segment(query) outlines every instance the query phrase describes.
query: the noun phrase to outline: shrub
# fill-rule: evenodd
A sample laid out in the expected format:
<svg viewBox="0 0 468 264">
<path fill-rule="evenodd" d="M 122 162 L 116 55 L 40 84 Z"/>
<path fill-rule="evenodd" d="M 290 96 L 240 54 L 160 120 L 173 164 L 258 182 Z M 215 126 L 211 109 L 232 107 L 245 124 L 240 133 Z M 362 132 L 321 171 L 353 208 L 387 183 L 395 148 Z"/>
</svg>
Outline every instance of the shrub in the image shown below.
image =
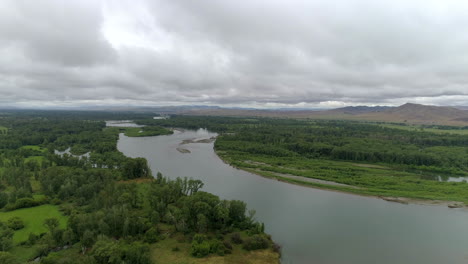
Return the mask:
<svg viewBox="0 0 468 264">
<path fill-rule="evenodd" d="M 192 256 L 200 258 L 203 257 L 207 256 L 210 252 L 211 245 L 206 240 L 206 236 L 204 235 L 197 234 L 193 237 L 191 251 Z"/>
<path fill-rule="evenodd" d="M 274 242 L 272 248 L 274 252 L 279 253 L 281 256 L 281 246 L 279 244 L 275 243 Z"/>
<path fill-rule="evenodd" d="M 154 243 L 158 241 L 158 232 L 157 228 L 153 227 L 152 227 L 145 233 L 145 237 L 144 238 L 145 242 L 150 243 Z"/>
<path fill-rule="evenodd" d="M 232 250 L 233 249 L 232 245 L 229 241 L 225 240 L 223 242 L 224 247 L 229 250 Z"/>
<path fill-rule="evenodd" d="M 22 219 L 18 217 L 11 217 L 7 222 L 7 226 L 12 229 L 14 230 L 18 230 L 24 228 L 24 223 Z"/>
<path fill-rule="evenodd" d="M 251 250 L 264 249 L 268 248 L 270 243 L 268 239 L 261 235 L 253 235 L 253 236 L 248 238 L 245 240 L 243 248 L 247 250 Z"/>
<path fill-rule="evenodd" d="M 203 243 L 198 243 L 195 241 L 192 242 L 191 254 L 195 257 L 201 258 L 207 256 L 210 252 L 210 244 L 206 241 L 201 242 Z"/>
<path fill-rule="evenodd" d="M 221 256 L 224 256 L 225 247 L 224 247 L 223 243 L 217 240 L 213 240 L 215 241 L 211 241 L 210 246 L 210 253 L 217 254 Z"/>
<path fill-rule="evenodd" d="M 206 240 L 206 236 L 204 235 L 199 234 L 195 234 L 192 239 L 193 241 L 191 242 L 195 242 L 200 244 L 201 243 Z"/>
<path fill-rule="evenodd" d="M 8 252 L 6 252 L 0 251 L 0 264 L 15 264 L 20 263 L 16 260 L 15 256 Z"/>
<path fill-rule="evenodd" d="M 34 245 L 39 238 L 37 235 L 31 232 L 32 233 L 29 233 L 28 239 L 27 241 L 28 245 Z"/>
<path fill-rule="evenodd" d="M 11 204 L 11 203 L 5 206 L 5 210 L 9 211 L 22 208 L 27 208 L 36 206 L 40 204 L 40 203 L 31 198 L 20 198 L 19 200 L 18 198 L 14 204 Z"/>
<path fill-rule="evenodd" d="M 242 244 L 243 242 L 242 238 L 241 237 L 240 233 L 236 232 L 232 234 L 231 237 L 231 241 L 236 244 Z"/>
</svg>

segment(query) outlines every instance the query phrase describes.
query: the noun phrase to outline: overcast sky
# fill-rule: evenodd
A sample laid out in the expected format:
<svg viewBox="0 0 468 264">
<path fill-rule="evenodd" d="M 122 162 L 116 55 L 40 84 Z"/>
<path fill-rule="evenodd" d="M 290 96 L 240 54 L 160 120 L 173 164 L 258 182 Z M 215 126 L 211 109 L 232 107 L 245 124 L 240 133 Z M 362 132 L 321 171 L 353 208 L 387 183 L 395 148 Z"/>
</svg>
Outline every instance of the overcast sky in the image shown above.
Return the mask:
<svg viewBox="0 0 468 264">
<path fill-rule="evenodd" d="M 347 105 L 398 105 L 407 102 L 441 105 L 468 105 L 468 0 L 303 0 L 247 0 L 243 1 L 221 0 L 140 0 L 119 1 L 77 0 L 1 0 L 0 5 L 0 106 L 49 107 L 100 105 L 206 105 L 264 107 L 337 107 Z"/>
</svg>

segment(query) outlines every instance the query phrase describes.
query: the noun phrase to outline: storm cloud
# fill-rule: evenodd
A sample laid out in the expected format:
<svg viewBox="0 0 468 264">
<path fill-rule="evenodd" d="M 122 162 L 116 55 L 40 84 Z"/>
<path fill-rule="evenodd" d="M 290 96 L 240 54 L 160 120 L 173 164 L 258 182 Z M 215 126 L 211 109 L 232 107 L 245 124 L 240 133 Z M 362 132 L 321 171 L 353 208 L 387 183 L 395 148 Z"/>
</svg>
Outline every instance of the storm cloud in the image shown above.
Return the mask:
<svg viewBox="0 0 468 264">
<path fill-rule="evenodd" d="M 468 105 L 468 5 L 467 1 L 411 0 L 376 1 L 372 0 L 287 0 L 211 1 L 153 0 L 112 1 L 82 0 L 78 1 L 46 0 L 37 1 L 17 0 L 5 0 L 0 3 L 0 105 L 38 107 L 96 105 L 171 105 L 194 104 L 259 107 L 327 107 L 362 104 L 373 105 L 396 105 L 409 102 L 443 105 Z"/>
</svg>

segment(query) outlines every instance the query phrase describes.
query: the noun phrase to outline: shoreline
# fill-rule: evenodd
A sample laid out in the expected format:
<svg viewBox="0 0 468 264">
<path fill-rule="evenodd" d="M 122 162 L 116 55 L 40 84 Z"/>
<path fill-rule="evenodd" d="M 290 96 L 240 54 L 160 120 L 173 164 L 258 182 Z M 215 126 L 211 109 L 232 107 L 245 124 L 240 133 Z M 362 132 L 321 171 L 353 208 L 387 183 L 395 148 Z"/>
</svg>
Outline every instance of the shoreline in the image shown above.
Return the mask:
<svg viewBox="0 0 468 264">
<path fill-rule="evenodd" d="M 394 203 L 398 203 L 406 205 L 411 204 L 421 205 L 440 206 L 444 206 L 450 208 L 457 208 L 467 210 L 468 206 L 463 203 L 464 202 L 454 201 L 438 200 L 422 199 L 403 197 L 388 196 L 376 195 L 367 194 L 339 189 L 337 189 L 332 185 L 309 182 L 298 179 L 295 180 L 284 177 L 277 175 L 272 176 L 266 175 L 261 173 L 256 170 L 238 167 L 231 164 L 224 158 L 219 153 L 213 146 L 214 152 L 218 158 L 226 164 L 236 169 L 251 173 L 261 177 L 286 183 L 310 188 L 323 190 L 337 192 L 346 194 L 362 196 L 362 197 L 375 198 Z M 356 190 L 356 186 L 352 186 L 349 188 Z"/>
</svg>

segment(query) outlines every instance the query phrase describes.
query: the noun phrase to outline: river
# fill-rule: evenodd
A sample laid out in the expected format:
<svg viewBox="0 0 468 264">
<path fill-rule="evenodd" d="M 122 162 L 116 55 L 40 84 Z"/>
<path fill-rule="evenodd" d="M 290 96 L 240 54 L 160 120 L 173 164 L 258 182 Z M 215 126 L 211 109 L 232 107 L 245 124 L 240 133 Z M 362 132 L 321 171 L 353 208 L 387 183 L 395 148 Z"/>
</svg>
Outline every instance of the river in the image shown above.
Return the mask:
<svg viewBox="0 0 468 264">
<path fill-rule="evenodd" d="M 155 176 L 158 171 L 169 178 L 186 177 L 201 179 L 205 184 L 203 190 L 213 193 L 224 199 L 237 199 L 245 201 L 251 209 L 257 210 L 256 219 L 265 223 L 267 233 L 271 234 L 274 240 L 283 247 L 282 263 L 345 264 L 393 264 L 398 263 L 407 264 L 455 264 L 468 263 L 468 211 L 461 209 L 450 209 L 444 206 L 422 205 L 411 204 L 407 205 L 384 201 L 380 199 L 298 186 L 264 178 L 232 167 L 224 163 L 213 151 L 213 143 L 194 143 L 182 145 L 192 153 L 182 153 L 176 150 L 184 139 L 205 139 L 217 135 L 201 129 L 197 131 L 176 131 L 173 135 L 152 137 L 133 138 L 120 135 L 118 149 L 129 157 L 145 157 L 148 161 Z"/>
</svg>

